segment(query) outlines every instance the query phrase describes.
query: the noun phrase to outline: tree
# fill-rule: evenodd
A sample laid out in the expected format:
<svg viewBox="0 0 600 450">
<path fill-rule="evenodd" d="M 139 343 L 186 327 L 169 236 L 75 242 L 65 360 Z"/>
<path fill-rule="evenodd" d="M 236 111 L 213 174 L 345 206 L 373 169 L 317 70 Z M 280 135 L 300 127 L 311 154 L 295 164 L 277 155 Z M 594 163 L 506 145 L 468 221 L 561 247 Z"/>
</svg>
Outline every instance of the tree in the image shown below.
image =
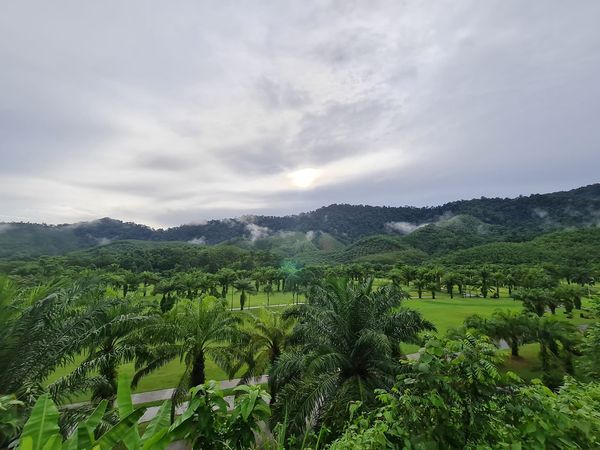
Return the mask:
<svg viewBox="0 0 600 450">
<path fill-rule="evenodd" d="M 419 300 L 423 298 L 422 297 L 423 290 L 427 287 L 427 283 L 425 279 L 421 278 L 415 278 L 413 284 L 414 286 L 417 290 Z"/>
<path fill-rule="evenodd" d="M 146 354 L 138 356 L 136 364 L 137 371 L 134 377 L 134 386 L 144 376 L 176 358 L 180 358 L 185 364 L 185 370 L 173 394 L 174 404 L 180 401 L 189 388 L 205 383 L 206 358 L 210 357 L 216 362 L 226 366 L 227 356 L 231 343 L 237 335 L 237 328 L 241 321 L 239 317 L 231 313 L 227 308 L 226 301 L 212 297 L 205 297 L 201 302 L 181 301 L 170 311 L 166 315 L 164 321 L 146 328 L 144 335 L 150 346 Z"/>
<path fill-rule="evenodd" d="M 477 329 L 496 341 L 504 340 L 511 350 L 511 356 L 515 358 L 519 357 L 519 347 L 532 340 L 532 334 L 531 330 L 532 322 L 528 315 L 507 310 L 506 311 L 496 310 L 488 320 L 476 315 L 468 317 L 464 322 L 467 327 Z"/>
<path fill-rule="evenodd" d="M 220 268 L 216 274 L 216 278 L 218 282 L 221 286 L 221 297 L 225 298 L 228 292 L 231 285 L 237 278 L 235 271 L 229 268 Z"/>
<path fill-rule="evenodd" d="M 523 302 L 525 309 L 536 314 L 540 317 L 544 315 L 548 301 L 551 296 L 551 292 L 547 289 L 535 288 L 524 288 L 514 292 L 514 298 Z"/>
<path fill-rule="evenodd" d="M 498 271 L 491 273 L 491 280 L 493 281 L 495 288 L 494 298 L 500 298 L 500 288 L 505 282 L 506 278 L 503 272 L 499 271 Z"/>
<path fill-rule="evenodd" d="M 257 293 L 254 283 L 253 284 L 251 279 L 243 278 L 235 281 L 233 284 L 237 291 L 240 295 L 240 308 L 243 312 L 247 297 L 248 294 L 252 295 Z"/>
<path fill-rule="evenodd" d="M 147 289 L 148 285 L 152 284 L 156 284 L 159 280 L 159 279 L 158 275 L 148 271 L 143 271 L 139 276 L 139 280 L 140 280 L 143 286 L 143 296 L 145 297 L 147 294 Z"/>
<path fill-rule="evenodd" d="M 269 281 L 263 288 L 263 292 L 265 292 L 267 299 L 267 306 L 269 306 L 270 300 L 270 296 L 273 292 L 273 287 L 271 283 Z"/>
<path fill-rule="evenodd" d="M 146 347 L 141 335 L 147 327 L 156 321 L 154 314 L 146 305 L 128 300 L 102 299 L 95 303 L 87 305 L 88 310 L 101 310 L 103 314 L 95 314 L 94 326 L 86 333 L 77 337 L 76 347 L 84 350 L 87 356 L 81 364 L 69 374 L 54 382 L 49 388 L 55 399 L 81 389 L 92 389 L 92 400 L 113 399 L 116 394 L 117 388 L 118 368 L 122 364 L 134 361 L 140 352 L 144 352 Z"/>
<path fill-rule="evenodd" d="M 373 291 L 371 279 L 364 283 L 354 284 L 344 279 L 330 279 L 321 287 L 313 287 L 306 304 L 293 306 L 283 317 L 292 317 L 298 320 L 292 339 L 298 344 L 295 348 L 282 354 L 269 373 L 277 390 L 276 409 L 281 417 L 287 415 L 291 428 L 297 431 L 305 426 L 307 420 L 311 423 L 339 423 L 346 416 L 342 413 L 348 401 L 361 400 L 371 404 L 374 400 L 374 389 L 392 386 L 401 365 L 399 359 L 401 342 L 419 342 L 419 332 L 435 329 L 433 325 L 427 321 L 417 312 L 399 307 L 406 294 L 391 285 Z"/>
<path fill-rule="evenodd" d="M 86 341 L 84 337 L 98 333 L 102 328 L 109 304 L 101 301 L 106 287 L 97 279 L 81 279 L 75 284 L 64 287 L 53 284 L 32 290 L 26 298 L 16 298 L 12 300 L 10 309 L 15 307 L 16 313 L 7 314 L 8 320 L 4 318 L 4 328 L 0 332 L 0 391 L 13 393 L 30 406 L 43 391 L 42 383 L 58 367 L 70 362 L 86 348 Z M 73 390 L 83 389 L 83 386 L 72 386 Z"/>
<path fill-rule="evenodd" d="M 571 284 L 562 284 L 553 289 L 553 295 L 556 300 L 560 303 L 564 305 L 567 312 L 571 312 L 574 306 L 576 310 L 580 310 L 582 305 L 581 298 L 586 294 L 583 288 L 579 286 Z"/>
<path fill-rule="evenodd" d="M 433 299 L 437 298 L 436 297 L 436 290 L 438 286 L 436 282 L 434 281 L 428 281 L 426 285 L 426 289 L 431 292 L 432 298 Z"/>
<path fill-rule="evenodd" d="M 408 266 L 404 266 L 400 269 L 402 274 L 402 277 L 405 282 L 407 286 L 409 286 L 411 281 L 413 281 L 417 275 L 417 271 L 415 267 L 410 266 L 406 265 Z"/>
<path fill-rule="evenodd" d="M 381 406 L 372 412 L 355 416 L 342 437 L 331 445 L 330 450 L 368 450 L 402 448 L 427 449 L 530 449 L 597 448 L 600 444 L 600 384 L 579 384 L 568 378 L 558 392 L 554 392 L 539 383 L 525 385 L 513 374 L 502 374 L 497 368 L 502 359 L 496 349 L 488 343 L 467 334 L 463 338 L 451 341 L 429 340 L 419 360 L 409 362 L 393 390 L 380 393 Z M 353 411 L 360 411 L 360 404 L 349 405 Z"/>
<path fill-rule="evenodd" d="M 567 373 L 573 374 L 573 355 L 578 354 L 577 347 L 580 341 L 580 337 L 576 327 L 571 323 L 551 317 L 546 318 L 538 318 L 532 322 L 532 339 L 540 344 L 540 350 L 539 355 L 543 371 L 549 374 L 554 367 L 553 363 L 558 362 L 562 363 Z"/>
<path fill-rule="evenodd" d="M 589 326 L 585 332 L 585 335 L 581 347 L 582 356 L 578 362 L 579 371 L 585 379 L 596 380 L 600 379 L 600 324 L 596 323 Z"/>
<path fill-rule="evenodd" d="M 461 282 L 460 275 L 455 272 L 447 272 L 443 277 L 441 281 L 450 296 L 452 300 L 454 297 L 454 286 L 460 286 Z"/>
<path fill-rule="evenodd" d="M 279 313 L 267 309 L 261 311 L 260 315 L 249 315 L 244 327 L 240 330 L 239 345 L 235 347 L 234 363 L 228 371 L 231 377 L 243 369 L 239 384 L 246 384 L 253 378 L 266 374 L 289 345 L 292 330 L 295 320 L 289 317 L 285 318 Z M 276 387 L 272 379 L 269 379 L 269 386 L 272 399 L 276 398 Z"/>
</svg>

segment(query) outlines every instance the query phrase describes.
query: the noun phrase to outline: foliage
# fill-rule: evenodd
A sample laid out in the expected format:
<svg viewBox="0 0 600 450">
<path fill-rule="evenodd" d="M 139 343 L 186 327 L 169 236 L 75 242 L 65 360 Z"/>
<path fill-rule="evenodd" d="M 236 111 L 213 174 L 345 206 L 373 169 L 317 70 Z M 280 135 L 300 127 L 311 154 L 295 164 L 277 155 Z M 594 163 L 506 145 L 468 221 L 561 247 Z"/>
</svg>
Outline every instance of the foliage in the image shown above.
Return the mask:
<svg viewBox="0 0 600 450">
<path fill-rule="evenodd" d="M 296 346 L 283 353 L 273 367 L 270 374 L 278 393 L 275 407 L 279 418 L 288 417 L 290 431 L 297 432 L 304 428 L 308 419 L 310 425 L 334 423 L 341 425 L 345 419 L 344 408 L 348 401 L 360 400 L 368 404 L 373 403 L 375 388 L 391 387 L 400 367 L 400 342 L 417 342 L 420 331 L 433 329 L 433 325 L 421 317 L 419 313 L 399 307 L 406 294 L 391 285 L 376 290 L 372 290 L 372 280 L 355 284 L 343 279 L 330 279 L 321 287 L 315 287 L 310 293 L 306 304 L 293 307 L 285 314 L 298 320 L 292 339 Z"/>
<path fill-rule="evenodd" d="M 462 339 L 454 341 L 429 340 L 418 361 L 409 362 L 394 388 L 389 392 L 380 392 L 379 396 L 382 406 L 374 412 L 355 418 L 342 437 L 332 445 L 330 449 L 377 449 L 390 448 L 465 449 L 489 448 L 494 449 L 522 448 L 527 449 L 595 448 L 600 444 L 600 384 L 582 385 L 569 379 L 557 394 L 540 384 L 524 385 L 512 374 L 501 375 L 497 369 L 499 359 L 493 346 L 467 334 Z"/>
<path fill-rule="evenodd" d="M 208 356 L 227 367 L 229 347 L 238 333 L 238 326 L 241 320 L 238 316 L 233 315 L 227 308 L 226 300 L 208 296 L 199 301 L 182 300 L 166 315 L 164 320 L 146 328 L 144 338 L 149 345 L 147 353 L 138 355 L 136 362 L 137 373 L 134 378 L 135 385 L 141 377 L 148 374 L 172 360 L 178 358 L 185 363 L 185 370 L 173 395 L 174 405 L 181 402 L 189 388 L 205 383 L 206 356 Z"/>
<path fill-rule="evenodd" d="M 134 410 L 130 390 L 130 380 L 123 376 L 119 378 L 117 400 L 120 421 L 104 433 L 98 433 L 97 428 L 108 405 L 106 400 L 101 401 L 90 416 L 74 426 L 66 440 L 62 437 L 58 424 L 59 413 L 54 403 L 47 394 L 40 396 L 35 405 L 20 437 L 19 450 L 58 450 L 95 449 L 104 450 L 125 447 L 129 450 L 154 450 L 165 449 L 174 440 L 185 440 L 195 448 L 212 449 L 246 449 L 252 446 L 261 421 L 268 419 L 270 415 L 269 401 L 270 397 L 260 386 L 240 386 L 234 389 L 235 397 L 230 413 L 222 391 L 215 388 L 215 381 L 190 389 L 190 402 L 184 412 L 172 424 L 169 419 L 170 401 L 163 403 L 157 414 L 148 425 L 141 437 L 138 431 L 138 421 L 144 412 L 144 408 Z"/>
</svg>

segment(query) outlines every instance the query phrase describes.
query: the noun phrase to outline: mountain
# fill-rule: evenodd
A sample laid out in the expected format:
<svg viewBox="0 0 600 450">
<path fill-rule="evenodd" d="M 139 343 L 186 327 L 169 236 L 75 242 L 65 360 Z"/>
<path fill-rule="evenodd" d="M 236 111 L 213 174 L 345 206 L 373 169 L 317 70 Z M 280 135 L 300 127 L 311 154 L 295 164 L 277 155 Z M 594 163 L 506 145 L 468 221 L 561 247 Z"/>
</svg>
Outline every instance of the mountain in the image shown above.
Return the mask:
<svg viewBox="0 0 600 450">
<path fill-rule="evenodd" d="M 56 225 L 21 223 L 0 223 L 0 258 L 24 258 L 45 255 L 58 255 L 121 240 L 174 241 L 205 245 L 225 243 L 240 247 L 267 250 L 282 256 L 293 256 L 303 260 L 369 258 L 378 253 L 393 255 L 409 251 L 409 258 L 418 259 L 423 255 L 440 256 L 452 251 L 498 242 L 524 242 L 543 234 L 568 228 L 583 228 L 600 223 L 600 183 L 568 191 L 511 198 L 484 198 L 457 201 L 434 207 L 397 207 L 339 204 L 329 205 L 310 212 L 287 216 L 251 216 L 222 220 L 212 220 L 202 224 L 184 225 L 167 229 L 154 229 L 143 225 L 106 218 L 90 222 Z M 396 238 L 403 248 L 388 248 L 383 251 L 373 252 L 382 242 L 361 242 L 362 250 L 352 246 L 365 237 L 382 235 Z"/>
</svg>

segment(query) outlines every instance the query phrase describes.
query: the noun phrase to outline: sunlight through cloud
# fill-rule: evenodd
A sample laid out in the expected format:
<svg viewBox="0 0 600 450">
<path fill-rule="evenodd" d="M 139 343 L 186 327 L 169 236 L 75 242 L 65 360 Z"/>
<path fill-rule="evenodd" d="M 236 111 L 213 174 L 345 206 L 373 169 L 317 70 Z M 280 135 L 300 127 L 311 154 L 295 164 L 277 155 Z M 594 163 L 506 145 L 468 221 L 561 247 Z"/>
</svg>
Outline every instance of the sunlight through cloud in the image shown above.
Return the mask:
<svg viewBox="0 0 600 450">
<path fill-rule="evenodd" d="M 306 168 L 290 173 L 289 176 L 293 185 L 299 188 L 308 188 L 313 186 L 318 177 L 319 173 L 318 169 L 310 168 Z"/>
</svg>

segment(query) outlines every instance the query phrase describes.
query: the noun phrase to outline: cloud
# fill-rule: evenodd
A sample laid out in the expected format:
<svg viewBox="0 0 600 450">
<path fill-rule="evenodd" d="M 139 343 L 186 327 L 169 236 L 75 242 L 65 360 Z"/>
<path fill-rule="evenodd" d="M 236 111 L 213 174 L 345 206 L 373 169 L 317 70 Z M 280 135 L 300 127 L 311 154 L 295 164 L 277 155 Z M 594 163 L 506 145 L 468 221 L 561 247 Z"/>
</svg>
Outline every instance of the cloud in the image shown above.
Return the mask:
<svg viewBox="0 0 600 450">
<path fill-rule="evenodd" d="M 188 241 L 187 242 L 191 244 L 198 245 L 206 245 L 206 239 L 204 236 L 200 236 L 202 237 L 192 239 Z"/>
<path fill-rule="evenodd" d="M 402 221 L 397 222 L 388 222 L 384 224 L 385 230 L 396 232 L 403 234 L 409 234 L 417 229 L 422 227 L 428 225 L 428 223 L 418 224 Z"/>
<path fill-rule="evenodd" d="M 311 210 L 328 203 L 433 205 L 460 198 L 507 196 L 565 189 L 597 181 L 596 168 L 600 162 L 600 131 L 595 122 L 600 97 L 597 20 L 600 3 L 584 2 L 575 8 L 565 3 L 457 0 L 450 11 L 444 3 L 382 0 L 371 2 L 220 2 L 217 6 L 185 0 L 174 5 L 147 5 L 143 0 L 47 3 L 28 0 L 3 5 L 0 24 L 0 43 L 0 207 L 2 219 L 62 223 L 108 216 L 160 226 L 249 214 L 280 214 Z M 288 175 L 311 168 L 319 174 L 309 186 L 294 185 Z"/>
<path fill-rule="evenodd" d="M 251 242 L 255 242 L 258 238 L 259 239 L 266 237 L 270 234 L 270 228 L 261 226 L 252 223 L 248 223 L 245 228 L 249 235 Z"/>
<path fill-rule="evenodd" d="M 4 233 L 14 228 L 13 225 L 6 223 L 0 223 L 0 234 Z"/>
</svg>

